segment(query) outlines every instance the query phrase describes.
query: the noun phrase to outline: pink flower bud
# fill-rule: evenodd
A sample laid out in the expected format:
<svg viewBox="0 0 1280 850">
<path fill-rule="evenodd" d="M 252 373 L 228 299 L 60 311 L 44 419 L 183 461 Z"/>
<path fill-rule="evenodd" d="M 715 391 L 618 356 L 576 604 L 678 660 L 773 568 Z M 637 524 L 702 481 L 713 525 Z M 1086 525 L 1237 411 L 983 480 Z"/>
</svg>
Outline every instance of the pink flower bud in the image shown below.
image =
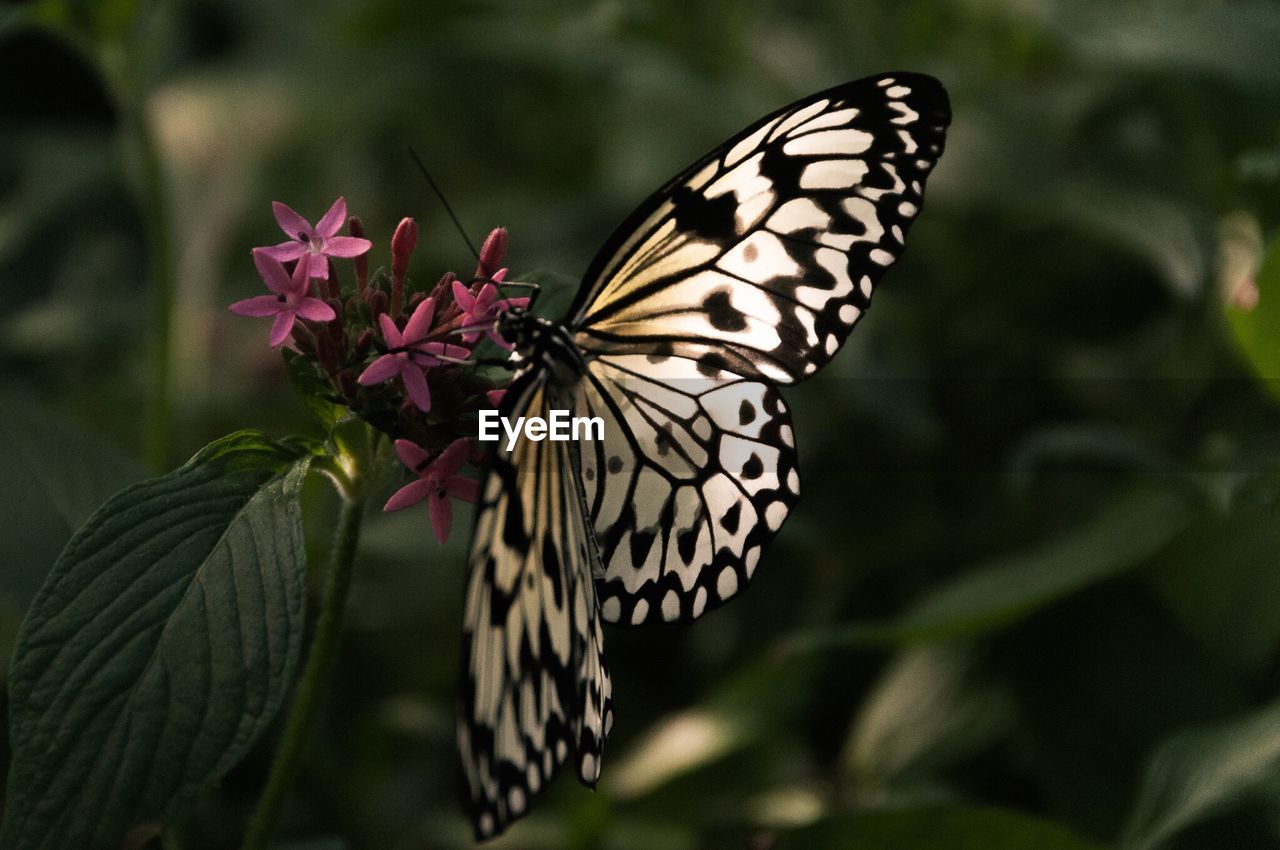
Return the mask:
<svg viewBox="0 0 1280 850">
<path fill-rule="evenodd" d="M 392 288 L 390 306 L 390 312 L 393 317 L 399 317 L 403 304 L 403 286 L 410 256 L 416 245 L 418 234 L 418 228 L 413 218 L 405 217 L 400 222 L 392 238 L 392 270 L 391 274 Z"/>
<path fill-rule="evenodd" d="M 431 297 L 433 297 L 437 306 L 437 310 L 440 311 L 453 305 L 452 288 L 452 282 L 456 279 L 456 275 L 452 272 L 446 272 L 437 283 L 431 293 Z"/>
<path fill-rule="evenodd" d="M 326 334 L 317 334 L 315 338 L 317 359 L 323 368 L 331 374 L 337 370 L 338 364 L 338 360 L 337 355 L 334 349 L 334 344 L 330 337 Z"/>
<path fill-rule="evenodd" d="M 508 245 L 508 234 L 505 228 L 495 228 L 489 233 L 479 253 L 479 263 L 474 277 L 481 278 L 492 278 L 498 271 L 506 254 Z"/>
<path fill-rule="evenodd" d="M 370 328 L 366 328 L 357 338 L 355 345 L 356 354 L 362 357 L 371 349 L 374 338 L 374 331 Z"/>
<path fill-rule="evenodd" d="M 407 271 L 410 256 L 416 245 L 418 234 L 418 226 L 412 218 L 406 217 L 399 222 L 392 239 L 392 275 L 393 281 L 403 279 Z"/>
<path fill-rule="evenodd" d="M 328 277 L 322 282 L 324 287 L 324 294 L 328 299 L 333 300 L 339 299 L 341 295 L 341 288 L 337 276 L 337 271 L 332 258 L 327 259 L 328 273 Z"/>
</svg>

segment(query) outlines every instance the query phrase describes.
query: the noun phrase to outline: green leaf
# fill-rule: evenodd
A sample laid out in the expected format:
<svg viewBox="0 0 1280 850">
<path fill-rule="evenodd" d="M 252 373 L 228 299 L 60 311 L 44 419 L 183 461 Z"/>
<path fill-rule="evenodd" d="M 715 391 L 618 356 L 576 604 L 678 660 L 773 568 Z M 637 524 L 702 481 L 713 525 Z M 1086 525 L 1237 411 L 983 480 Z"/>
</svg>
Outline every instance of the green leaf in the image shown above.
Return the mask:
<svg viewBox="0 0 1280 850">
<path fill-rule="evenodd" d="M 1188 524 L 1194 515 L 1190 497 L 1182 493 L 1143 487 L 1118 497 L 1089 522 L 1057 537 L 1034 550 L 1005 557 L 967 573 L 922 599 L 896 620 L 888 623 L 859 623 L 798 634 L 787 643 L 787 650 L 802 651 L 834 646 L 865 645 L 939 639 L 994 630 L 1007 625 L 1073 593 L 1123 573 L 1157 552 Z"/>
<path fill-rule="evenodd" d="M 287 691 L 299 656 L 305 608 L 305 556 L 297 495 L 308 463 L 259 434 L 244 431 L 214 442 L 176 472 L 131 486 L 104 504 L 72 538 L 34 600 L 20 632 L 10 683 L 10 739 L 14 748 L 0 848 L 115 848 L 133 827 L 181 816 L 205 788 L 238 762 L 272 718 Z"/>
<path fill-rule="evenodd" d="M 1121 846 L 1137 850 L 1159 847 L 1186 827 L 1265 798 L 1271 806 L 1280 806 L 1280 702 L 1259 712 L 1221 726 L 1179 733 L 1160 746 L 1148 767 Z M 1280 840 L 1280 829 L 1273 836 Z"/>
<path fill-rule="evenodd" d="M 6 448 L 6 462 L 0 465 L 0 549 L 4 565 L 0 572 L 0 600 L 19 614 L 25 609 L 74 531 L 107 498 L 129 484 L 146 476 L 141 466 L 109 442 L 68 421 L 56 412 L 33 405 L 15 394 L 6 394 L 2 402 L 7 415 L 0 419 L 0 444 Z"/>
<path fill-rule="evenodd" d="M 831 850 L 981 850 L 1101 850 L 1100 846 L 1077 836 L 1065 828 L 1049 822 L 1009 811 L 981 808 L 944 808 L 919 810 L 882 812 L 827 818 L 811 825 L 779 834 L 777 849 L 822 847 Z"/>
<path fill-rule="evenodd" d="M 1271 242 L 1255 280 L 1258 291 L 1258 301 L 1251 310 L 1235 306 L 1227 306 L 1227 318 L 1238 347 L 1256 375 L 1270 388 L 1273 394 L 1280 395 L 1280 236 Z"/>
<path fill-rule="evenodd" d="M 821 667 L 816 658 L 787 659 L 771 654 L 741 670 L 699 706 L 665 716 L 642 735 L 611 766 L 609 792 L 618 801 L 641 798 L 683 776 L 690 774 L 745 748 L 763 737 L 775 737 L 778 730 L 793 727 Z"/>
<path fill-rule="evenodd" d="M 1009 730 L 1015 713 L 1012 695 L 982 678 L 975 648 L 965 643 L 940 643 L 909 647 L 898 653 L 864 701 L 852 729 L 843 760 L 861 795 L 928 777 L 974 753 Z"/>
<path fill-rule="evenodd" d="M 536 284 L 540 289 L 535 302 L 537 314 L 547 316 L 562 316 L 567 313 L 578 290 L 579 283 L 576 279 L 556 271 L 545 269 L 538 269 L 520 274 L 519 278 L 510 278 L 521 282 Z M 515 295 L 525 294 L 510 290 Z"/>
</svg>

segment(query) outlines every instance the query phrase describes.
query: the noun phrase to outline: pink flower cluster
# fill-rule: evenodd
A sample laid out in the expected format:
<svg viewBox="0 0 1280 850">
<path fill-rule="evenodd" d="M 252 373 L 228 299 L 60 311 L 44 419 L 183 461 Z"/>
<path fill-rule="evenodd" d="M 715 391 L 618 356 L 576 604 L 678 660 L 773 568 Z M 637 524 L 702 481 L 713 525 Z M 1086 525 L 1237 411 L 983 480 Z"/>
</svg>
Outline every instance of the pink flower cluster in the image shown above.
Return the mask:
<svg viewBox="0 0 1280 850">
<path fill-rule="evenodd" d="M 271 347 L 279 347 L 290 335 L 297 317 L 318 322 L 334 321 L 337 317 L 332 307 L 321 300 L 308 295 L 311 279 L 329 279 L 329 257 L 352 258 L 366 253 L 373 245 L 368 239 L 336 235 L 348 216 L 345 199 L 340 197 L 314 227 L 289 207 L 279 202 L 272 203 L 275 217 L 282 230 L 293 238 L 276 246 L 253 248 L 254 263 L 264 282 L 274 295 L 249 298 L 233 303 L 229 309 L 238 315 L 254 317 L 275 316 L 269 339 Z M 292 274 L 285 270 L 283 262 L 297 261 Z"/>
<path fill-rule="evenodd" d="M 476 408 L 495 405 L 504 390 L 472 372 L 460 370 L 483 337 L 509 349 L 495 328 L 500 314 L 513 306 L 527 307 L 528 298 L 503 298 L 499 289 L 509 270 L 500 266 L 507 250 L 507 231 L 495 228 L 485 240 L 470 285 L 447 273 L 431 290 L 413 292 L 407 276 L 409 260 L 418 240 L 418 227 L 412 219 L 402 219 L 392 238 L 390 272 L 369 273 L 368 255 L 373 246 L 358 218 L 348 218 L 346 201 L 340 197 L 314 226 L 284 203 L 273 203 L 274 218 L 289 239 L 276 245 L 252 249 L 254 265 L 270 293 L 235 302 L 228 309 L 241 316 L 274 317 L 268 343 L 276 349 L 292 338 L 295 369 L 299 359 L 309 363 L 320 385 L 332 388 L 313 392 L 340 403 L 395 440 L 396 455 L 417 477 L 390 497 L 383 510 L 395 511 L 426 500 L 434 534 L 443 543 L 451 528 L 451 498 L 474 502 L 478 482 L 459 473 L 475 453 L 465 433 Z M 354 288 L 343 292 L 333 260 L 353 260 Z M 311 293 L 312 281 L 319 281 L 322 291 Z M 339 235 L 345 222 L 349 235 Z"/>
</svg>

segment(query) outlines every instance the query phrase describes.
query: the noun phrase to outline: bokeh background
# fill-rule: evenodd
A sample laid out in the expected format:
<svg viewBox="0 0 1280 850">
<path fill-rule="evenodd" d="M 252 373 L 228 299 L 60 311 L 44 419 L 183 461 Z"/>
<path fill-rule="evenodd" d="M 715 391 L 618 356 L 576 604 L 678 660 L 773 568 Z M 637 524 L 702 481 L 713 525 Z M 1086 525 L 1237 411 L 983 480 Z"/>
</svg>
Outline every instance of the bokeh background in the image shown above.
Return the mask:
<svg viewBox="0 0 1280 850">
<path fill-rule="evenodd" d="M 266 324 L 229 315 L 226 304 L 259 291 L 248 250 L 278 238 L 269 203 L 281 199 L 313 219 L 342 194 L 376 240 L 373 265 L 385 263 L 394 222 L 412 214 L 425 229 L 411 272 L 423 284 L 473 261 L 404 151 L 412 143 L 428 162 L 475 240 L 495 224 L 510 228 L 513 271 L 561 281 L 549 304 L 562 304 L 614 223 L 671 174 L 766 111 L 822 87 L 896 67 L 933 73 L 949 88 L 956 117 L 923 214 L 867 318 L 830 368 L 787 394 L 794 411 L 806 495 L 766 557 L 750 592 L 691 627 L 607 632 L 618 719 L 594 795 L 566 776 L 496 847 L 1263 848 L 1280 844 L 1280 426 L 1273 378 L 1280 377 L 1280 251 L 1267 249 L 1280 215 L 1280 6 L 1259 2 L 984 0 L 766 2 L 263 2 L 259 0 L 42 0 L 0 4 L 0 655 L 7 659 L 22 611 L 72 529 L 121 484 L 171 468 L 223 432 L 257 426 L 276 436 L 314 428 L 265 342 Z M 467 846 L 453 724 L 467 520 L 443 549 L 431 538 L 424 510 L 368 522 L 339 667 L 281 829 L 281 845 L 314 850 Z M 175 849 L 235 847 L 270 760 L 268 739 L 167 838 Z M 334 503 L 320 485 L 308 492 L 312 563 L 321 564 Z"/>
</svg>

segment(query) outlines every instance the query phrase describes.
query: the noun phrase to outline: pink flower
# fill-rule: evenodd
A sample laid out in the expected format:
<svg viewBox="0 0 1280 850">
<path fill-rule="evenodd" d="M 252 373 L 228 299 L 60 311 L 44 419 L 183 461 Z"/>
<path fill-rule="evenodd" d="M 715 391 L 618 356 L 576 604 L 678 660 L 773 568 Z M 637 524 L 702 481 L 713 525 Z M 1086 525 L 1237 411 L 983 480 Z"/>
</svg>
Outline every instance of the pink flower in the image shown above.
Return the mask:
<svg viewBox="0 0 1280 850">
<path fill-rule="evenodd" d="M 389 352 L 374 360 L 356 380 L 364 386 L 385 382 L 398 374 L 415 406 L 424 412 L 430 411 L 431 401 L 429 388 L 424 372 L 425 368 L 448 362 L 440 357 L 464 359 L 471 353 L 464 347 L 439 342 L 422 342 L 430 330 L 434 315 L 435 300 L 427 297 L 413 312 L 402 333 L 388 314 L 382 313 L 378 318 Z"/>
<path fill-rule="evenodd" d="M 506 388 L 491 390 L 485 393 L 486 400 L 495 408 L 499 408 L 506 392 Z"/>
<path fill-rule="evenodd" d="M 385 504 L 384 512 L 397 511 L 426 499 L 433 530 L 442 545 L 447 539 L 451 528 L 452 510 L 450 497 L 474 504 L 478 495 L 478 481 L 457 474 L 470 456 L 469 439 L 461 438 L 454 441 L 432 460 L 421 447 L 410 441 L 402 439 L 395 440 L 395 449 L 401 461 L 419 478 L 399 489 Z"/>
<path fill-rule="evenodd" d="M 530 300 L 526 297 L 500 299 L 498 287 L 493 283 L 485 283 L 474 296 L 470 289 L 460 281 L 454 281 L 452 290 L 455 301 L 463 313 L 462 327 L 477 329 L 463 335 L 463 340 L 468 343 L 473 342 L 482 335 L 478 329 L 484 325 L 485 332 L 496 344 L 505 349 L 511 349 L 512 345 L 501 337 L 496 331 L 495 322 L 500 313 L 512 307 L 527 307 Z M 505 277 L 506 269 L 501 269 L 492 277 L 500 282 Z"/>
<path fill-rule="evenodd" d="M 328 279 L 328 258 L 353 258 L 366 253 L 373 245 L 368 239 L 336 235 L 348 216 L 344 198 L 340 197 L 314 227 L 288 206 L 279 202 L 272 202 L 273 211 L 278 224 L 290 240 L 264 250 L 281 263 L 298 259 L 300 264 L 308 267 L 311 278 Z"/>
<path fill-rule="evenodd" d="M 288 338 L 297 317 L 312 321 L 333 321 L 336 317 L 334 310 L 322 300 L 308 296 L 309 282 L 307 263 L 299 261 L 291 277 L 278 260 L 269 255 L 266 249 L 254 249 L 252 253 L 255 266 L 266 285 L 275 295 L 256 296 L 233 303 L 228 310 L 238 315 L 253 317 L 275 316 L 269 339 L 271 347 L 278 347 Z"/>
</svg>

